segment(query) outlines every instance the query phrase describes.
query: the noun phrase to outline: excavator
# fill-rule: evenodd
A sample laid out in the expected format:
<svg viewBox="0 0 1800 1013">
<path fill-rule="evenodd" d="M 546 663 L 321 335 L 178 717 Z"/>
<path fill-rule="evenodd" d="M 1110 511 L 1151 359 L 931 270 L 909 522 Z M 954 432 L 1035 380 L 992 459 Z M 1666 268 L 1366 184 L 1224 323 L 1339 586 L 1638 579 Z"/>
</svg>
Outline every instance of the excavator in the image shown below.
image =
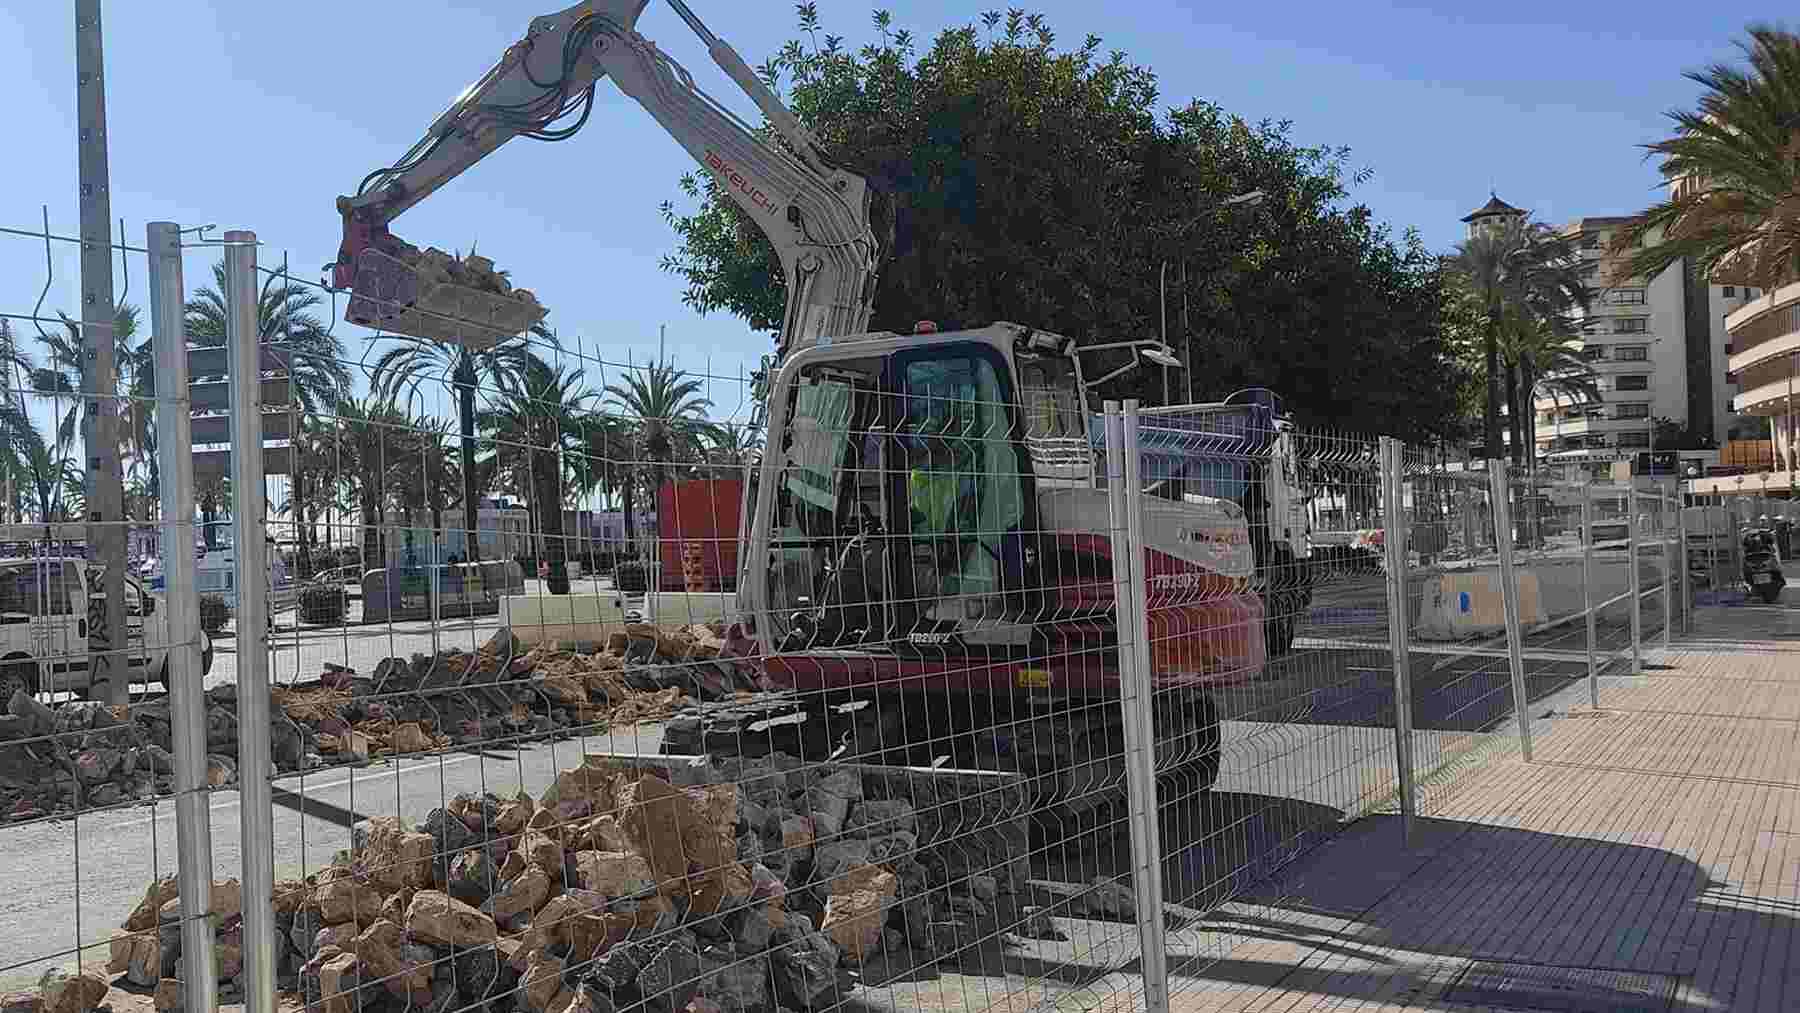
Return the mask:
<svg viewBox="0 0 1800 1013">
<path fill-rule="evenodd" d="M 762 409 L 766 448 L 748 471 L 740 534 L 742 568 L 733 633 L 774 688 L 769 700 L 674 721 L 664 734 L 664 753 L 751 755 L 779 750 L 810 759 L 1015 771 L 1028 777 L 1038 800 L 1080 812 L 1123 793 L 1123 736 L 1111 529 L 1089 402 L 1083 355 L 1120 347 L 1161 362 L 1172 353 L 1151 340 L 1082 345 L 1052 331 L 1006 322 L 946 330 L 925 319 L 905 333 L 867 331 L 880 252 L 870 222 L 870 183 L 839 165 L 733 48 L 709 31 L 683 0 L 668 0 L 720 68 L 760 109 L 769 129 L 753 127 L 700 90 L 690 73 L 635 29 L 648 0 L 587 0 L 541 18 L 439 117 L 410 151 L 337 202 L 344 226 L 334 282 L 351 291 L 347 319 L 397 333 L 480 346 L 509 338 L 543 317 L 542 306 L 494 281 L 491 268 L 421 254 L 388 231 L 393 219 L 514 137 L 562 141 L 588 121 L 601 77 L 638 102 L 764 231 L 783 265 L 787 300 Z M 1258 676 L 1268 656 L 1245 511 L 1227 498 L 1190 493 L 1175 499 L 1144 497 L 1142 559 L 1128 568 L 1148 583 L 1157 770 L 1203 792 L 1218 776 L 1221 726 L 1214 690 Z"/>
</svg>

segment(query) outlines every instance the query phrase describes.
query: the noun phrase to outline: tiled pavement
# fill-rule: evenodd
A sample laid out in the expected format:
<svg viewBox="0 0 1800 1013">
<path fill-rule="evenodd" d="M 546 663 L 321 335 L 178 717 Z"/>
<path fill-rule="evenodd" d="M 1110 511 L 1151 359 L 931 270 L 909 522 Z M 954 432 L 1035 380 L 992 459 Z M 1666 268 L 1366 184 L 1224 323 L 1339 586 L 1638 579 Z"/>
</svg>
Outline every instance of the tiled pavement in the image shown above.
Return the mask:
<svg viewBox="0 0 1800 1013">
<path fill-rule="evenodd" d="M 1695 616 L 1695 632 L 1668 652 L 1650 651 L 1644 677 L 1603 679 L 1598 713 L 1582 705 L 1536 727 L 1534 762 L 1525 764 L 1513 750 L 1489 757 L 1482 770 L 1419 824 L 1412 848 L 1403 846 L 1397 818 L 1369 817 L 1288 868 L 1265 892 L 1214 913 L 1205 924 L 1210 940 L 1179 931 L 1171 937 L 1172 1007 L 1175 1011 L 1432 1010 L 1524 1009 L 1774 1011 L 1800 1009 L 1800 625 L 1800 608 L 1703 609 Z M 1666 974 L 1673 1000 L 1638 1004 L 1611 999 L 1555 1005 L 1540 991 L 1516 1005 L 1476 1006 L 1447 993 L 1470 959 Z M 1141 1006 L 1106 986 L 1088 989 L 1092 1008 Z M 1204 953 L 1183 964 L 1177 952 L 1185 945 Z"/>
</svg>

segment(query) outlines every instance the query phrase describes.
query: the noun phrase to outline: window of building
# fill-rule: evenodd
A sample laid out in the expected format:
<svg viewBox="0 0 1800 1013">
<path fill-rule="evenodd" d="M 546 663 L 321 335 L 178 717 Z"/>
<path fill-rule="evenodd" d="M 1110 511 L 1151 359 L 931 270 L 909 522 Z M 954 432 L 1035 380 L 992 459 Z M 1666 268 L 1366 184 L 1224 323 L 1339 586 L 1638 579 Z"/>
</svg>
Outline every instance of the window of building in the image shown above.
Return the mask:
<svg viewBox="0 0 1800 1013">
<path fill-rule="evenodd" d="M 1640 431 L 1619 432 L 1616 445 L 1620 448 L 1640 448 L 1649 446 L 1649 433 Z"/>
<path fill-rule="evenodd" d="M 1621 345 L 1615 347 L 1614 358 L 1619 361 L 1647 361 L 1649 350 L 1647 345 Z"/>
<path fill-rule="evenodd" d="M 1612 294 L 1611 303 L 1615 305 L 1642 305 L 1647 303 L 1647 294 L 1645 289 L 1641 288 L 1616 289 Z"/>
<path fill-rule="evenodd" d="M 1582 358 L 1587 362 L 1604 361 L 1607 357 L 1607 346 L 1603 345 L 1585 345 L 1582 350 Z"/>
<path fill-rule="evenodd" d="M 1728 285 L 1723 287 L 1723 298 L 1735 298 L 1736 294 L 1735 286 Z"/>
<path fill-rule="evenodd" d="M 1623 403 L 1615 406 L 1615 419 L 1641 419 L 1649 417 L 1649 403 Z"/>
<path fill-rule="evenodd" d="M 1614 389 L 1621 391 L 1644 391 L 1649 389 L 1649 376 L 1642 374 L 1623 375 L 1616 378 L 1616 384 Z"/>
<path fill-rule="evenodd" d="M 1614 333 L 1626 334 L 1633 333 L 1648 333 L 1648 317 L 1632 317 L 1630 318 L 1620 318 L 1614 321 Z"/>
</svg>

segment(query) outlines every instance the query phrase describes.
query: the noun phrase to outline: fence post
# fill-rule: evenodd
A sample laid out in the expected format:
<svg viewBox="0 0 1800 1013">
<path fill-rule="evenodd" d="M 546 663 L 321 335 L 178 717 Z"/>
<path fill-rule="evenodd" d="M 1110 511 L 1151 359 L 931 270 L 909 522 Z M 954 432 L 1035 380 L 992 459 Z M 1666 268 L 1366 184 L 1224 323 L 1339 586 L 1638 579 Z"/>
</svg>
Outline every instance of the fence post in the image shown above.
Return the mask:
<svg viewBox="0 0 1800 1013">
<path fill-rule="evenodd" d="M 1676 564 L 1673 558 L 1676 546 L 1675 539 L 1671 537 L 1665 520 L 1659 532 L 1659 541 L 1664 562 L 1663 585 L 1663 598 L 1665 617 L 1662 634 L 1662 646 L 1665 651 L 1671 648 L 1676 604 L 1674 596 L 1674 568 Z M 1658 496 L 1664 507 L 1659 512 L 1659 519 L 1669 517 L 1669 510 L 1674 510 L 1674 482 L 1670 482 L 1668 496 Z M 1679 511 L 1675 511 L 1676 522 L 1680 522 Z"/>
<path fill-rule="evenodd" d="M 201 636 L 196 585 L 192 441 L 184 315 L 185 294 L 178 225 L 170 222 L 151 222 L 147 227 L 152 343 L 158 387 L 154 405 L 159 469 L 165 590 L 162 601 L 168 633 L 165 687 L 169 694 L 176 813 L 178 888 L 181 905 L 181 941 L 187 975 L 183 996 L 186 1013 L 211 1013 L 217 1004 L 214 927 L 208 917 L 213 858 L 210 830 L 210 799 L 206 789 L 207 721 L 199 643 Z"/>
<path fill-rule="evenodd" d="M 1685 518 L 1685 493 L 1681 490 L 1680 480 L 1676 479 L 1676 507 L 1679 547 L 1679 571 L 1684 635 L 1692 631 L 1692 613 L 1694 605 L 1694 599 L 1691 586 L 1688 537 Z"/>
<path fill-rule="evenodd" d="M 1584 600 L 1588 680 L 1591 707 L 1599 710 L 1597 644 L 1597 618 L 1594 602 L 1594 577 L 1593 524 L 1594 518 L 1593 487 L 1585 483 L 1581 487 L 1581 519 L 1582 573 Z"/>
<path fill-rule="evenodd" d="M 1630 479 L 1626 501 L 1627 516 L 1628 570 L 1628 579 L 1631 589 L 1630 629 L 1632 660 L 1632 674 L 1640 677 L 1643 673 L 1641 650 L 1642 634 L 1642 597 L 1640 557 L 1638 479 L 1634 469 Z"/>
<path fill-rule="evenodd" d="M 1509 474 L 1504 460 L 1489 459 L 1487 463 L 1493 509 L 1494 527 L 1500 566 L 1500 578 L 1506 625 L 1513 698 L 1522 759 L 1531 762 L 1532 755 L 1528 692 L 1525 680 L 1522 650 L 1522 628 L 1514 566 Z"/>
<path fill-rule="evenodd" d="M 272 800 L 270 778 L 272 737 L 268 637 L 269 572 L 265 504 L 256 236 L 252 231 L 230 231 L 224 235 L 227 294 L 227 346 L 233 452 L 231 456 L 235 573 L 239 605 L 235 619 L 239 740 L 238 771 L 241 831 L 244 1002 L 246 1013 L 274 1013 L 275 973 L 274 958 Z"/>
<path fill-rule="evenodd" d="M 1404 503 L 1404 443 L 1385 435 L 1381 440 L 1381 489 L 1388 600 L 1390 648 L 1394 673 L 1396 759 L 1404 844 L 1411 846 L 1417 814 L 1417 803 L 1414 780 L 1412 714 L 1409 641 L 1410 629 L 1409 600 L 1407 595 L 1408 529 Z"/>
<path fill-rule="evenodd" d="M 1138 440 L 1138 401 L 1126 400 L 1122 415 L 1118 401 L 1106 401 L 1107 467 L 1117 632 L 1127 788 L 1130 808 L 1129 828 L 1134 868 L 1133 880 L 1148 1013 L 1169 1013 L 1166 941 L 1162 901 L 1160 832 L 1155 779 L 1155 750 L 1147 611 L 1147 590 L 1142 535 L 1142 496 Z"/>
</svg>

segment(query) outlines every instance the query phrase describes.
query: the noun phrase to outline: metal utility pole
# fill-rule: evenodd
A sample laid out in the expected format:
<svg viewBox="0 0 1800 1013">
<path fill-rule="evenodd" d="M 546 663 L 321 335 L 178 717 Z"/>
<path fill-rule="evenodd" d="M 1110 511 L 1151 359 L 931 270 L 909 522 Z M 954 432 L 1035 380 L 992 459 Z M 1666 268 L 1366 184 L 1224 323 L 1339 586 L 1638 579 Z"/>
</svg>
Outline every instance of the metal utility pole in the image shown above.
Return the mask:
<svg viewBox="0 0 1800 1013">
<path fill-rule="evenodd" d="M 113 706 L 128 703 L 129 685 L 127 659 L 112 652 L 124 646 L 125 620 L 123 598 L 126 551 L 122 504 L 122 474 L 117 434 L 115 305 L 112 278 L 112 252 L 101 0 L 75 0 L 81 258 L 81 364 L 86 487 L 86 538 L 94 562 L 102 568 L 101 587 L 90 590 L 85 619 L 92 698 Z"/>
</svg>

